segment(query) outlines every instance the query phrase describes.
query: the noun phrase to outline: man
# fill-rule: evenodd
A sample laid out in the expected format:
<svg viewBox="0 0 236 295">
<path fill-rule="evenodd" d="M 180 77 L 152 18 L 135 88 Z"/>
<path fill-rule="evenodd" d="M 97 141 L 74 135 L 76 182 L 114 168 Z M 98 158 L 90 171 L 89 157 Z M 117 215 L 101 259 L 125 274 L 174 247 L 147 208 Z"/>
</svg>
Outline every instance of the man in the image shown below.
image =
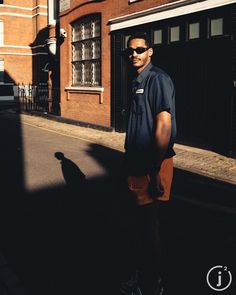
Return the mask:
<svg viewBox="0 0 236 295">
<path fill-rule="evenodd" d="M 137 219 L 138 229 L 137 258 L 136 293 L 132 290 L 133 294 L 152 295 L 162 294 L 159 285 L 161 251 L 158 209 L 160 201 L 169 201 L 171 186 L 173 175 L 173 157 L 175 154 L 173 149 L 174 141 L 176 134 L 175 109 L 175 93 L 173 84 L 169 76 L 162 70 L 152 65 L 151 60 L 153 52 L 149 39 L 145 34 L 135 34 L 129 38 L 125 52 L 132 66 L 135 70 L 136 76 L 132 83 L 132 94 L 126 133 L 125 146 L 125 156 L 128 178 L 128 187 L 134 198 L 138 206 Z M 124 285 L 123 290 L 127 287 Z"/>
</svg>

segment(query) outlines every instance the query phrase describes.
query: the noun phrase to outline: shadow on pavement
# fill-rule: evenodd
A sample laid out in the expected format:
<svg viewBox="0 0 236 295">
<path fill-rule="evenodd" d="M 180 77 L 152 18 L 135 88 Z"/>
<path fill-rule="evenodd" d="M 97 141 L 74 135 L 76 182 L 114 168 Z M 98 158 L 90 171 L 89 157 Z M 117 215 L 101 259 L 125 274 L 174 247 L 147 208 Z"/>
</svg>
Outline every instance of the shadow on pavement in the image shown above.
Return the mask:
<svg viewBox="0 0 236 295">
<path fill-rule="evenodd" d="M 33 192 L 25 192 L 24 188 L 23 145 L 21 141 L 21 131 L 19 118 L 17 123 L 4 116 L 0 116 L 0 123 L 2 142 L 0 150 L 2 164 L 0 168 L 2 181 L 0 222 L 1 226 L 0 269 L 0 295 L 18 294 L 39 295 L 81 294 L 85 295 L 102 294 L 119 294 L 118 290 L 120 281 L 126 278 L 132 268 L 132 250 L 134 246 L 135 210 L 134 204 L 127 194 L 124 178 L 122 174 L 122 153 L 91 143 L 87 153 L 101 164 L 107 172 L 105 176 L 92 178 L 84 181 L 83 172 L 72 160 L 65 158 L 60 151 L 55 151 L 55 161 L 60 160 L 62 165 L 62 172 L 67 184 L 51 188 L 47 188 Z M 191 203 L 173 198 L 169 204 L 162 204 L 161 210 L 162 230 L 165 253 L 165 273 L 166 295 L 184 294 L 188 295 L 202 294 L 207 295 L 212 293 L 206 283 L 206 274 L 213 265 L 227 265 L 232 271 L 232 276 L 236 275 L 235 271 L 234 254 L 236 245 L 235 230 L 235 215 L 212 211 L 210 208 L 199 207 Z M 193 193 L 203 198 L 201 190 L 197 182 L 191 190 L 188 185 L 188 190 L 184 191 L 184 185 L 190 178 L 190 173 L 181 176 L 176 170 L 173 190 L 190 198 Z M 191 175 L 194 180 L 198 176 Z M 217 193 L 217 189 L 212 190 Z"/>
<path fill-rule="evenodd" d="M 84 185 L 85 180 L 85 176 L 78 166 L 71 160 L 65 157 L 63 153 L 61 152 L 55 152 L 55 158 L 59 160 L 60 162 L 63 176 L 67 185 L 71 187 L 79 187 Z"/>
</svg>

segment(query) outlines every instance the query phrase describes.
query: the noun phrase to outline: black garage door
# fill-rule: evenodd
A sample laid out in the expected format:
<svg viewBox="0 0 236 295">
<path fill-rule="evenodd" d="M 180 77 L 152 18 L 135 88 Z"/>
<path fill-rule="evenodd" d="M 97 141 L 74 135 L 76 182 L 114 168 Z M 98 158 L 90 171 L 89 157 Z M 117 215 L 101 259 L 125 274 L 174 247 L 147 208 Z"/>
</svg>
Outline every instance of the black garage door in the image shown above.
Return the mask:
<svg viewBox="0 0 236 295">
<path fill-rule="evenodd" d="M 178 131 L 178 142 L 214 149 L 220 152 L 224 152 L 230 144 L 230 113 L 231 91 L 231 43 L 229 39 L 219 39 L 202 42 L 187 44 L 180 46 L 176 45 L 155 51 L 153 62 L 168 72 L 172 78 L 174 82 L 176 90 L 176 111 Z"/>
</svg>

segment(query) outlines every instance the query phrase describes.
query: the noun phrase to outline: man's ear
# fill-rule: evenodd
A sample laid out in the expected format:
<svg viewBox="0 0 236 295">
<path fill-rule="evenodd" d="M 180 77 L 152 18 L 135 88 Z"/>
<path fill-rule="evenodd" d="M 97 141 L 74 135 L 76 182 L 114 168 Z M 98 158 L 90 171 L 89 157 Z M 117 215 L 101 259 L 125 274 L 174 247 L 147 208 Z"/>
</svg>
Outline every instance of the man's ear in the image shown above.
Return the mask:
<svg viewBox="0 0 236 295">
<path fill-rule="evenodd" d="M 149 48 L 148 50 L 149 56 L 150 58 L 153 54 L 153 48 Z"/>
</svg>

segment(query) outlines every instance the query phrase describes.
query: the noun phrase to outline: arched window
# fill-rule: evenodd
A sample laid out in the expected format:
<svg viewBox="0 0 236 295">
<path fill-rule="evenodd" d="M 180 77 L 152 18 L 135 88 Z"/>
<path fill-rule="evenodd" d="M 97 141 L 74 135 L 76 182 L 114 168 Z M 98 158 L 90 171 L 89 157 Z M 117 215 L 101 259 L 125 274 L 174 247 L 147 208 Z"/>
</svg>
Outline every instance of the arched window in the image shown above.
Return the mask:
<svg viewBox="0 0 236 295">
<path fill-rule="evenodd" d="M 73 86 L 78 86 L 93 87 L 101 85 L 101 32 L 100 15 L 95 14 L 81 18 L 72 24 L 72 30 L 72 82 Z"/>
</svg>

